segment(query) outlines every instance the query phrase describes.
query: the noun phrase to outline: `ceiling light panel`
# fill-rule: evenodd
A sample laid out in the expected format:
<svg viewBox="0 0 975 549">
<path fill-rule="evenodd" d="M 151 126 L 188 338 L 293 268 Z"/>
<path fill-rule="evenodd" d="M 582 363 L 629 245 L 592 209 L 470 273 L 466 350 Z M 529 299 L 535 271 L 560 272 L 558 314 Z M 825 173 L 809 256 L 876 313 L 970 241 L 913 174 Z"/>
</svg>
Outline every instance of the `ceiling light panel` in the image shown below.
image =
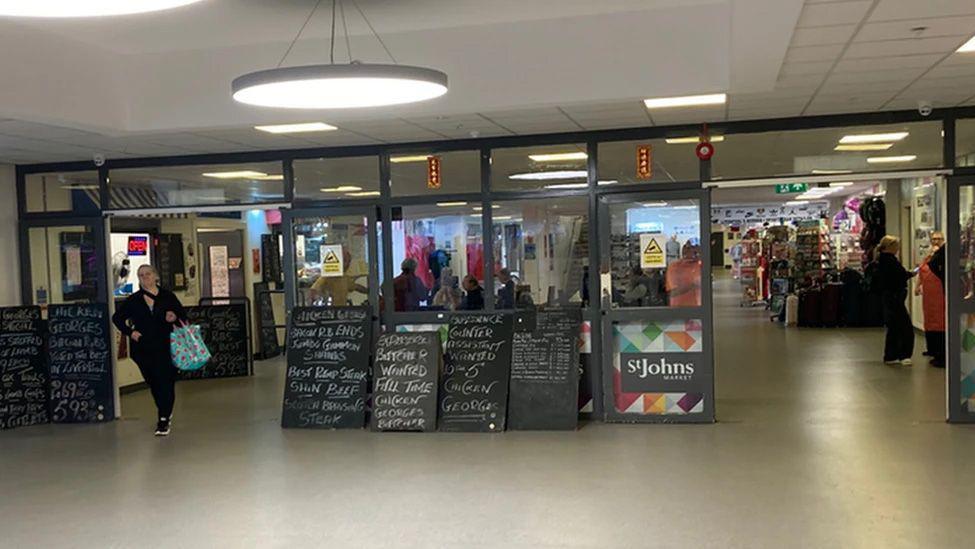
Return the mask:
<svg viewBox="0 0 975 549">
<path fill-rule="evenodd" d="M 958 47 L 957 53 L 975 53 L 975 36 L 974 36 L 959 48 Z"/>
<path fill-rule="evenodd" d="M 205 177 L 221 179 L 260 179 L 269 177 L 269 175 L 263 172 L 248 170 L 241 170 L 239 171 L 213 172 L 203 173 L 202 175 Z"/>
<path fill-rule="evenodd" d="M 0 16 L 51 18 L 69 18 L 126 15 L 159 11 L 170 9 L 196 3 L 203 0 L 0 0 Z"/>
<path fill-rule="evenodd" d="M 698 144 L 700 141 L 700 137 L 681 137 L 679 138 L 666 138 L 665 141 L 668 144 Z M 715 143 L 724 142 L 724 136 L 717 135 L 710 137 L 710 142 Z"/>
<path fill-rule="evenodd" d="M 655 98 L 645 99 L 644 101 L 646 108 L 650 109 L 715 105 L 725 104 L 727 100 L 727 96 L 723 93 L 713 94 L 686 96 Z"/>
<path fill-rule="evenodd" d="M 539 162 L 575 161 L 582 161 L 587 159 L 588 157 L 587 153 L 583 152 L 568 152 L 564 153 L 538 154 L 529 155 L 529 157 L 532 161 Z"/>
<path fill-rule="evenodd" d="M 885 143 L 899 141 L 907 137 L 910 132 L 893 132 L 889 133 L 867 134 L 851 135 L 847 135 L 841 138 L 839 143 L 844 144 L 880 143 Z"/>
<path fill-rule="evenodd" d="M 904 163 L 916 160 L 916 155 L 902 155 L 898 156 L 871 157 L 866 160 L 871 164 L 898 163 Z"/>
<path fill-rule="evenodd" d="M 881 151 L 890 149 L 893 145 L 893 143 L 865 143 L 861 144 L 839 144 L 833 149 L 836 151 Z"/>
<path fill-rule="evenodd" d="M 333 131 L 338 129 L 337 127 L 320 122 L 312 122 L 310 123 L 287 124 L 254 126 L 256 130 L 274 134 L 305 133 L 314 132 Z"/>
</svg>

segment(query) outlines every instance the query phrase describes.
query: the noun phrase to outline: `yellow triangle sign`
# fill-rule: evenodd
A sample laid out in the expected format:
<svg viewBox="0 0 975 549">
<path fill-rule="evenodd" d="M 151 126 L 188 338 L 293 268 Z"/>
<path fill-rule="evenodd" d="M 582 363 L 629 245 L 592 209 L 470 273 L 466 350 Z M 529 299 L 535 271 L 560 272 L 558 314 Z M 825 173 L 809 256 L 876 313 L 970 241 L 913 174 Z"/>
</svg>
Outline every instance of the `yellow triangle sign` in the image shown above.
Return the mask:
<svg viewBox="0 0 975 549">
<path fill-rule="evenodd" d="M 645 254 L 658 254 L 663 253 L 663 251 L 656 239 L 651 239 L 648 245 L 644 251 Z"/>
<path fill-rule="evenodd" d="M 334 252 L 330 251 L 329 251 L 324 260 L 324 263 L 338 264 L 339 260 L 337 256 Z"/>
</svg>

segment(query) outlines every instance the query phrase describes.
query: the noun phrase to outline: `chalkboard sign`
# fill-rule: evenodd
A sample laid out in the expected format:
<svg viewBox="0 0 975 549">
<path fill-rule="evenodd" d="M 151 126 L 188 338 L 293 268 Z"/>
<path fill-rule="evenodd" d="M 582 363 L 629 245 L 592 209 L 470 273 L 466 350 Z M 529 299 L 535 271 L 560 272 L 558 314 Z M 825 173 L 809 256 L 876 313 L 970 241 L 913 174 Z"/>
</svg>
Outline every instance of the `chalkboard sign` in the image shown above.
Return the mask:
<svg viewBox="0 0 975 549">
<path fill-rule="evenodd" d="M 509 407 L 509 429 L 518 430 L 546 429 L 551 430 L 572 430 L 576 428 L 578 416 L 579 368 L 578 340 L 581 321 L 581 311 L 576 309 L 533 312 L 535 326 L 525 326 L 523 330 L 516 322 L 512 348 Z"/>
<path fill-rule="evenodd" d="M 281 352 L 274 314 L 273 303 L 267 282 L 259 282 L 254 284 L 254 291 L 256 307 L 256 314 L 259 320 L 258 343 L 259 355 L 262 360 L 277 356 Z"/>
<path fill-rule="evenodd" d="M 491 314 L 455 315 L 450 321 L 444 359 L 445 363 L 440 405 L 440 427 L 441 431 L 480 432 L 494 432 L 503 431 L 505 427 L 509 373 L 511 357 L 512 317 L 508 314 Z"/>
<path fill-rule="evenodd" d="M 185 261 L 181 234 L 164 234 L 158 234 L 158 244 L 156 248 L 156 255 L 159 274 L 163 286 L 175 290 L 185 290 L 187 286 L 185 271 Z"/>
<path fill-rule="evenodd" d="M 57 423 L 77 423 L 109 421 L 114 419 L 114 385 L 109 342 L 108 312 L 106 304 L 90 304 L 52 305 L 49 309 L 49 330 L 48 347 L 51 391 L 50 406 L 51 420 Z"/>
<path fill-rule="evenodd" d="M 412 333 L 393 333 L 380 336 L 377 346 L 373 370 L 373 399 L 372 428 L 382 431 L 435 431 L 437 423 L 437 386 L 442 357 L 440 340 L 438 332 L 416 332 Z"/>
<path fill-rule="evenodd" d="M 281 259 L 280 248 L 277 234 L 266 234 L 261 236 L 262 272 L 264 282 L 273 282 L 278 285 L 283 284 L 283 272 L 281 264 Z"/>
<path fill-rule="evenodd" d="M 247 306 L 241 302 L 227 305 L 209 305 L 185 307 L 189 322 L 200 326 L 203 339 L 211 354 L 211 358 L 203 368 L 193 371 L 180 371 L 180 379 L 204 379 L 246 376 L 250 374 L 249 331 L 247 321 Z"/>
<path fill-rule="evenodd" d="M 48 372 L 44 339 L 45 332 L 39 307 L 0 308 L 0 430 L 45 423 L 49 423 L 48 396 Z"/>
<path fill-rule="evenodd" d="M 288 329 L 286 381 L 282 407 L 282 427 L 331 429 L 342 428 L 363 428 L 365 424 L 365 408 L 371 341 L 371 316 L 368 307 L 297 307 L 292 310 Z"/>
</svg>

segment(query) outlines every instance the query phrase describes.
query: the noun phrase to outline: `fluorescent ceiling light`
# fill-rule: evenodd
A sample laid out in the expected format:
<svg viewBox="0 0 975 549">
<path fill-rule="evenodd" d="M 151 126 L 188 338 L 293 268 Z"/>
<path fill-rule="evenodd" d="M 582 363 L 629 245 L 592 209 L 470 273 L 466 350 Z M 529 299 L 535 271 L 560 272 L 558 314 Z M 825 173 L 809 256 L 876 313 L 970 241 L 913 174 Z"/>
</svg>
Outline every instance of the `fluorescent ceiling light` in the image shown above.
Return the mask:
<svg viewBox="0 0 975 549">
<path fill-rule="evenodd" d="M 269 175 L 254 177 L 253 179 L 264 181 L 283 181 L 284 178 L 283 174 L 273 174 Z"/>
<path fill-rule="evenodd" d="M 339 128 L 320 122 L 313 122 L 311 123 L 301 123 L 291 124 L 269 125 L 255 126 L 256 130 L 274 134 L 303 133 L 312 132 L 333 131 Z"/>
<path fill-rule="evenodd" d="M 700 141 L 700 137 L 681 137 L 679 138 L 666 138 L 665 141 L 668 144 L 698 144 Z M 710 136 L 710 142 L 714 143 L 723 142 L 725 138 L 722 135 Z"/>
<path fill-rule="evenodd" d="M 100 188 L 99 185 L 91 184 L 80 184 L 78 185 L 65 185 L 61 186 L 62 189 L 75 190 L 96 190 Z"/>
<path fill-rule="evenodd" d="M 597 185 L 600 186 L 611 185 L 616 184 L 619 182 L 616 180 L 603 180 L 597 182 Z"/>
<path fill-rule="evenodd" d="M 509 179 L 516 180 L 548 180 L 571 179 L 579 179 L 586 178 L 589 173 L 585 170 L 562 170 L 558 171 L 529 172 L 516 174 L 509 176 Z"/>
<path fill-rule="evenodd" d="M 364 191 L 362 192 L 352 192 L 348 193 L 348 196 L 355 197 L 363 197 L 378 196 L 381 194 L 380 191 Z"/>
<path fill-rule="evenodd" d="M 475 211 L 483 211 L 483 206 L 474 206 L 472 209 Z M 498 209 L 502 206 L 496 204 L 494 205 L 492 205 L 492 209 Z"/>
<path fill-rule="evenodd" d="M 447 92 L 447 74 L 436 70 L 412 66 L 356 63 L 352 64 L 323 64 L 277 68 L 250 73 L 236 78 L 231 85 L 233 100 L 254 106 L 301 109 L 348 108 L 371 107 L 402 104 L 422 101 L 439 97 Z"/>
<path fill-rule="evenodd" d="M 842 170 L 836 169 L 838 170 L 822 169 L 813 169 L 811 173 L 814 174 L 822 174 L 826 175 L 831 174 L 847 174 L 852 173 L 852 170 Z"/>
<path fill-rule="evenodd" d="M 647 208 L 656 207 L 663 207 L 668 206 L 668 202 L 652 202 L 650 203 L 646 203 L 642 204 L 642 206 Z"/>
<path fill-rule="evenodd" d="M 328 193 L 347 192 L 353 192 L 362 191 L 362 188 L 358 186 L 346 185 L 334 187 L 328 188 L 321 188 L 320 191 Z"/>
<path fill-rule="evenodd" d="M 389 162 L 396 163 L 420 162 L 424 162 L 429 159 L 431 155 L 414 155 L 412 156 L 405 156 L 391 157 Z"/>
<path fill-rule="evenodd" d="M 725 93 L 713 94 L 658 98 L 654 98 L 643 100 L 647 109 L 661 108 L 682 107 L 708 105 L 717 105 L 726 103 L 727 97 Z"/>
<path fill-rule="evenodd" d="M 810 202 L 807 200 L 792 200 L 794 201 L 789 201 L 784 204 L 787 206 L 792 206 L 808 204 Z"/>
<path fill-rule="evenodd" d="M 567 183 L 565 184 L 555 184 L 547 185 L 543 188 L 548 189 L 572 189 L 587 188 L 589 183 Z M 597 181 L 599 186 L 613 185 L 619 182 L 615 180 L 606 180 L 604 181 Z"/>
<path fill-rule="evenodd" d="M 33 17 L 53 18 L 86 17 L 133 14 L 164 10 L 196 3 L 202 0 L 26 0 L 0 0 L 0 16 Z"/>
<path fill-rule="evenodd" d="M 258 179 L 264 177 L 268 177 L 268 174 L 262 172 L 250 170 L 241 170 L 239 171 L 213 172 L 201 174 L 206 177 L 221 179 Z"/>
<path fill-rule="evenodd" d="M 880 151 L 887 150 L 893 146 L 893 143 L 878 143 L 874 144 L 839 144 L 833 149 L 836 151 Z"/>
<path fill-rule="evenodd" d="M 494 220 L 501 220 L 501 221 L 514 219 L 513 218 L 513 216 L 508 215 L 506 216 L 495 216 L 491 219 Z"/>
<path fill-rule="evenodd" d="M 436 205 L 439 207 L 446 207 L 465 206 L 469 203 L 461 201 L 460 201 L 456 202 L 438 202 Z"/>
<path fill-rule="evenodd" d="M 832 182 L 834 183 L 830 183 L 830 187 L 839 188 L 848 187 L 853 185 L 855 183 L 851 182 Z"/>
<path fill-rule="evenodd" d="M 955 51 L 959 53 L 971 53 L 975 52 L 975 35 Z"/>
<path fill-rule="evenodd" d="M 899 163 L 910 162 L 916 160 L 917 156 L 915 155 L 903 155 L 899 156 L 895 156 L 873 157 L 867 158 L 867 162 L 871 164 L 890 163 Z"/>
<path fill-rule="evenodd" d="M 541 154 L 529 155 L 529 157 L 532 161 L 539 162 L 570 161 L 577 160 L 586 160 L 588 157 L 587 153 L 583 152 L 568 152 L 566 153 L 561 153 Z"/>
<path fill-rule="evenodd" d="M 883 143 L 902 140 L 908 136 L 910 132 L 892 132 L 890 133 L 868 134 L 847 135 L 841 138 L 839 143 L 844 144 L 875 143 Z"/>
</svg>

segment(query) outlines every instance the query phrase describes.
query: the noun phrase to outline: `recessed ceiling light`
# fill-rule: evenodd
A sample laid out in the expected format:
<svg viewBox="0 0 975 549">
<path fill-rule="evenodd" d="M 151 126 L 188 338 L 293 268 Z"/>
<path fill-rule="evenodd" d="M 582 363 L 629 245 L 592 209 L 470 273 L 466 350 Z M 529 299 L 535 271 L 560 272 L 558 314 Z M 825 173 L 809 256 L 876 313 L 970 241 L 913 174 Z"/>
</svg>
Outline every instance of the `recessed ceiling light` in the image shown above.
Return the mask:
<svg viewBox="0 0 975 549">
<path fill-rule="evenodd" d="M 423 162 L 427 161 L 430 157 L 430 155 L 414 155 L 412 156 L 405 156 L 391 157 L 389 162 L 396 163 Z"/>
<path fill-rule="evenodd" d="M 105 16 L 134 14 L 165 10 L 195 3 L 202 0 L 28 0 L 0 0 L 0 16 L 56 18 Z"/>
<path fill-rule="evenodd" d="M 100 188 L 99 185 L 87 184 L 79 184 L 77 185 L 65 185 L 61 186 L 62 189 L 73 190 L 97 190 Z"/>
<path fill-rule="evenodd" d="M 894 141 L 900 141 L 908 136 L 910 132 L 889 132 L 891 133 L 867 134 L 861 134 L 847 135 L 841 138 L 839 143 L 844 144 L 871 143 L 884 143 Z"/>
<path fill-rule="evenodd" d="M 455 202 L 438 202 L 436 205 L 439 207 L 446 207 L 465 206 L 468 204 L 467 202 L 459 201 Z"/>
<path fill-rule="evenodd" d="M 583 152 L 568 152 L 566 153 L 561 153 L 541 154 L 529 155 L 529 157 L 532 161 L 539 162 L 570 161 L 577 160 L 586 160 L 588 157 L 587 153 Z"/>
<path fill-rule="evenodd" d="M 483 211 L 483 206 L 474 206 L 472 209 L 475 211 Z M 496 204 L 494 205 L 492 205 L 492 209 L 498 209 L 502 206 Z"/>
<path fill-rule="evenodd" d="M 893 143 L 878 143 L 874 144 L 839 144 L 833 149 L 836 151 L 878 151 L 887 150 L 893 146 Z"/>
<path fill-rule="evenodd" d="M 204 173 L 202 175 L 206 177 L 221 179 L 258 179 L 264 177 L 268 177 L 268 174 L 262 172 L 250 170 L 241 170 L 237 171 L 215 172 Z"/>
<path fill-rule="evenodd" d="M 666 138 L 665 141 L 668 144 L 698 144 L 700 141 L 700 137 L 681 137 L 679 138 Z M 723 142 L 725 138 L 720 135 L 710 136 L 710 142 L 714 143 Z"/>
<path fill-rule="evenodd" d="M 807 204 L 810 202 L 807 200 L 793 200 L 785 203 L 786 206 L 794 206 Z"/>
<path fill-rule="evenodd" d="M 830 187 L 839 188 L 848 187 L 853 185 L 855 183 L 851 182 L 832 182 L 834 183 L 830 183 Z"/>
<path fill-rule="evenodd" d="M 529 172 L 510 175 L 508 179 L 517 180 L 548 180 L 571 179 L 577 179 L 586 178 L 589 173 L 585 170 L 561 170 L 557 171 Z"/>
<path fill-rule="evenodd" d="M 252 178 L 261 181 L 283 181 L 284 178 L 283 174 L 273 174 L 269 175 L 254 177 Z"/>
<path fill-rule="evenodd" d="M 355 197 L 363 197 L 378 196 L 381 194 L 380 191 L 364 191 L 362 192 L 352 192 L 348 193 L 348 196 Z"/>
<path fill-rule="evenodd" d="M 917 156 L 915 155 L 902 155 L 900 156 L 870 157 L 866 161 L 871 164 L 888 163 L 901 163 L 910 162 L 916 160 Z"/>
<path fill-rule="evenodd" d="M 668 206 L 668 202 L 652 202 L 650 203 L 646 203 L 642 204 L 642 206 L 647 208 L 656 207 L 664 207 Z"/>
<path fill-rule="evenodd" d="M 313 122 L 311 123 L 283 124 L 277 125 L 269 125 L 255 126 L 256 130 L 274 134 L 303 133 L 312 132 L 333 131 L 338 129 L 337 127 L 320 122 Z"/>
<path fill-rule="evenodd" d="M 712 94 L 658 98 L 654 98 L 643 100 L 647 109 L 711 105 L 717 105 L 726 103 L 727 97 L 723 92 L 718 94 Z"/>
<path fill-rule="evenodd" d="M 955 51 L 959 53 L 971 53 L 975 52 L 975 35 Z"/>
<path fill-rule="evenodd" d="M 841 170 L 819 169 L 814 169 L 810 172 L 813 174 L 847 174 L 852 173 L 852 170 Z"/>
<path fill-rule="evenodd" d="M 347 192 L 353 192 L 362 191 L 362 188 L 358 186 L 348 185 L 344 185 L 335 187 L 327 188 L 321 188 L 320 191 L 328 193 Z"/>
<path fill-rule="evenodd" d="M 506 216 L 495 216 L 491 219 L 495 221 L 501 220 L 500 221 L 508 220 L 512 220 L 514 216 L 508 215 Z"/>
</svg>

